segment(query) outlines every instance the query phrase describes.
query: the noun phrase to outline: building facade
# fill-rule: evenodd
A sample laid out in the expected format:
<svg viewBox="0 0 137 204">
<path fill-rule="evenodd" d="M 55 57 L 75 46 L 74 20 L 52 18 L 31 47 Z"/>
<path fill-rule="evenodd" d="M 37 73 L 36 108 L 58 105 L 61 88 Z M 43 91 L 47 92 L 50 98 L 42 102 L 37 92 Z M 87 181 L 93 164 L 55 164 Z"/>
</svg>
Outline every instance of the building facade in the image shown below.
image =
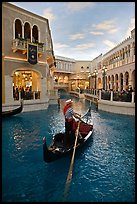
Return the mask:
<svg viewBox="0 0 137 204">
<path fill-rule="evenodd" d="M 51 68 L 47 62 L 48 57 L 54 57 L 53 47 L 51 33 L 49 25 L 48 19 L 42 17 L 18 7 L 4 1 L 2 4 L 2 104 L 10 104 L 14 103 L 19 100 L 21 96 L 25 101 L 30 99 L 35 101 L 38 100 L 43 103 L 49 101 L 49 92 L 53 90 L 53 78 L 50 71 Z"/>
<path fill-rule="evenodd" d="M 103 55 L 102 53 L 91 61 L 79 61 L 72 59 L 60 57 L 61 59 L 63 59 L 56 63 L 58 64 L 57 69 L 58 75 L 59 75 L 63 72 L 68 73 L 67 79 L 66 88 L 69 91 L 76 91 L 79 87 L 83 92 L 83 90 L 88 89 L 95 89 L 99 90 L 100 89 L 118 91 L 123 91 L 121 90 L 127 91 L 131 88 L 134 92 L 135 90 L 135 30 L 134 28 L 131 32 L 131 36 L 119 44 L 111 50 Z M 72 63 L 73 60 L 73 65 L 71 70 L 69 70 L 65 67 L 65 65 L 67 59 L 67 63 Z M 56 61 L 59 61 L 58 57 L 56 57 Z M 55 73 L 55 79 L 56 77 L 56 71 Z"/>
<path fill-rule="evenodd" d="M 61 89 L 62 89 L 68 92 L 69 91 L 76 91 L 79 89 L 81 89 L 81 91 L 89 87 L 89 82 L 90 64 L 92 62 L 88 61 L 79 61 L 75 60 L 75 59 L 58 56 L 55 56 L 56 62 L 56 67 L 54 73 L 54 89 L 60 90 Z"/>
<path fill-rule="evenodd" d="M 53 46 L 51 32 L 49 27 L 49 23 L 47 19 L 25 10 L 4 1 L 2 4 L 2 104 L 3 106 L 15 104 L 22 98 L 27 102 L 36 103 L 47 103 L 55 97 L 57 100 L 57 92 L 61 90 L 68 92 L 80 92 L 82 93 L 86 90 L 98 90 L 100 89 L 118 91 L 128 90 L 130 87 L 135 92 L 135 28 L 131 32 L 131 36 L 103 55 L 102 53 L 92 60 L 86 61 L 80 60 L 59 56 L 54 56 Z M 56 68 L 54 65 L 54 60 L 56 60 Z"/>
<path fill-rule="evenodd" d="M 93 73 L 94 73 L 92 78 L 94 78 L 96 71 L 96 77 L 97 83 L 96 81 L 97 87 L 95 88 L 100 89 L 118 91 L 123 91 L 121 90 L 127 91 L 130 87 L 134 92 L 135 90 L 135 30 L 134 28 L 131 32 L 131 36 L 123 41 L 111 50 L 100 57 L 100 60 L 96 59 L 95 60 L 95 66 L 93 66 L 93 63 L 94 59 L 91 63 L 92 74 Z"/>
<path fill-rule="evenodd" d="M 75 71 L 75 60 L 73 59 L 60 56 L 55 56 L 56 62 L 56 67 L 54 71 L 54 89 L 59 91 L 63 90 L 67 92 L 70 90 L 70 82 L 69 84 L 70 75 L 72 75 Z"/>
</svg>

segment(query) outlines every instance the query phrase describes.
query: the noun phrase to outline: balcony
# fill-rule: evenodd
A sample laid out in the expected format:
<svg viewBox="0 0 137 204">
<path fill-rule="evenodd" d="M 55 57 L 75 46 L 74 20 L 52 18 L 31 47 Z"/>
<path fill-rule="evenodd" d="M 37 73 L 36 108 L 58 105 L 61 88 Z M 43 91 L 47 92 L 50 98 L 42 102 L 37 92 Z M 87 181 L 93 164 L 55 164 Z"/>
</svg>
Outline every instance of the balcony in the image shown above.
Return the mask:
<svg viewBox="0 0 137 204">
<path fill-rule="evenodd" d="M 26 54 L 27 52 L 27 43 L 31 43 L 30 42 L 29 38 L 28 40 L 26 40 L 22 38 L 16 38 L 18 39 L 14 39 L 12 43 L 12 49 L 14 53 L 18 51 L 22 51 L 22 54 Z M 38 45 L 38 56 L 41 57 L 44 53 L 44 43 L 34 43 L 32 44 Z"/>
</svg>

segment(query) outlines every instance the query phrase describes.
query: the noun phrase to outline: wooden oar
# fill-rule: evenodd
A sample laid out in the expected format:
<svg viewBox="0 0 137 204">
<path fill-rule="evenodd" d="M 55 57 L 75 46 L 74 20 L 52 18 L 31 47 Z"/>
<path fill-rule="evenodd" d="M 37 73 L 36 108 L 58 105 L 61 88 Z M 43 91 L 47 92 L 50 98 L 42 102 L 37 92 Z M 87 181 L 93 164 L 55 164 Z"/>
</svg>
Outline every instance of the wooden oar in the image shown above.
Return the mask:
<svg viewBox="0 0 137 204">
<path fill-rule="evenodd" d="M 77 129 L 76 130 L 75 134 L 76 138 L 75 139 L 75 144 L 74 145 L 72 157 L 70 165 L 68 174 L 65 187 L 64 196 L 64 201 L 65 201 L 68 195 L 70 185 L 72 177 L 73 166 L 74 162 L 75 153 L 77 142 L 78 135 L 79 131 L 80 123 L 82 121 L 79 120 Z"/>
</svg>

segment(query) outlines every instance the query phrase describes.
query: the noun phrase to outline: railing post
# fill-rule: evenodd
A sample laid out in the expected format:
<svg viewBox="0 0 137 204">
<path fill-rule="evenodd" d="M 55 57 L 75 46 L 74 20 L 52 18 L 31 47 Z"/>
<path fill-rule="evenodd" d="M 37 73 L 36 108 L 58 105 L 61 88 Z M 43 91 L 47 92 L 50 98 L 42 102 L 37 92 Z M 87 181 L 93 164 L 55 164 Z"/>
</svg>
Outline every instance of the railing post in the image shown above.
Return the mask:
<svg viewBox="0 0 137 204">
<path fill-rule="evenodd" d="M 132 92 L 132 99 L 131 103 L 134 103 L 134 98 L 135 94 L 136 93 Z"/>
<path fill-rule="evenodd" d="M 35 92 L 34 90 L 33 95 L 34 101 L 35 99 Z"/>
<path fill-rule="evenodd" d="M 110 101 L 113 101 L 113 91 L 111 91 L 111 96 Z"/>
</svg>

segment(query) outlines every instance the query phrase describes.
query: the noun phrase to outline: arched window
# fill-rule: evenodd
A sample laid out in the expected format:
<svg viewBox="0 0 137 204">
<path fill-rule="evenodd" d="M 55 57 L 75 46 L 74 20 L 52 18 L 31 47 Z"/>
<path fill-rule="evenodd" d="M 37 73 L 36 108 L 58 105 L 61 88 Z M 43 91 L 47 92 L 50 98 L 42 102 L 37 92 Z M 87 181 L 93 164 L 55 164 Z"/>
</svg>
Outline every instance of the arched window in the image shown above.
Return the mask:
<svg viewBox="0 0 137 204">
<path fill-rule="evenodd" d="M 32 42 L 35 42 L 33 43 L 38 42 L 38 29 L 36 25 L 34 25 L 32 31 Z"/>
<path fill-rule="evenodd" d="M 30 31 L 31 29 L 30 28 L 30 24 L 27 22 L 26 21 L 24 28 L 24 37 L 27 41 L 27 39 L 31 39 Z"/>
<path fill-rule="evenodd" d="M 22 38 L 22 28 L 21 21 L 18 19 L 16 19 L 15 24 L 15 39 L 18 38 Z"/>
</svg>

